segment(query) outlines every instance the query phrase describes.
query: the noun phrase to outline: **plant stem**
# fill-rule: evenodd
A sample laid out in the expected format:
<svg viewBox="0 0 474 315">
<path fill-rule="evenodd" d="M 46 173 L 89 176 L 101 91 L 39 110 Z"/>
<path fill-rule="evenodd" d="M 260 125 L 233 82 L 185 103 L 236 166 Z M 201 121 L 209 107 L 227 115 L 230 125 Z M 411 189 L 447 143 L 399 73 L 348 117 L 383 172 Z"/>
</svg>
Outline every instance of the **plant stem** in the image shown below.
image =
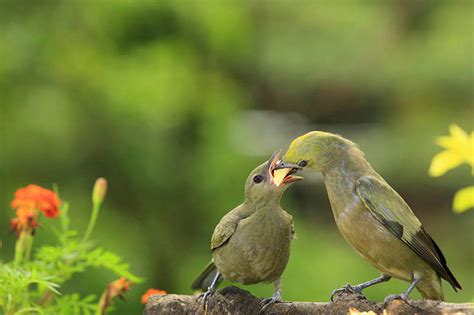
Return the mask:
<svg viewBox="0 0 474 315">
<path fill-rule="evenodd" d="M 84 235 L 83 240 L 83 241 L 87 241 L 89 238 L 94 228 L 95 224 L 97 220 L 100 209 L 100 203 L 94 203 L 93 206 L 92 212 L 87 229 Z"/>
<path fill-rule="evenodd" d="M 24 258 L 25 254 L 26 239 L 28 232 L 24 231 L 21 231 L 16 242 L 15 246 L 15 250 L 14 265 L 17 266 L 21 263 Z"/>
<path fill-rule="evenodd" d="M 96 311 L 96 315 L 101 315 L 105 314 L 106 310 L 108 306 L 107 295 L 107 291 L 104 291 L 100 298 Z"/>
<path fill-rule="evenodd" d="M 7 315 L 11 315 L 15 313 L 15 303 L 12 298 L 7 298 L 7 303 L 4 309 L 6 314 Z"/>
<path fill-rule="evenodd" d="M 33 237 L 31 233 L 27 233 L 26 237 L 25 238 L 25 251 L 24 260 L 25 262 L 29 261 L 32 249 L 33 241 Z"/>
</svg>

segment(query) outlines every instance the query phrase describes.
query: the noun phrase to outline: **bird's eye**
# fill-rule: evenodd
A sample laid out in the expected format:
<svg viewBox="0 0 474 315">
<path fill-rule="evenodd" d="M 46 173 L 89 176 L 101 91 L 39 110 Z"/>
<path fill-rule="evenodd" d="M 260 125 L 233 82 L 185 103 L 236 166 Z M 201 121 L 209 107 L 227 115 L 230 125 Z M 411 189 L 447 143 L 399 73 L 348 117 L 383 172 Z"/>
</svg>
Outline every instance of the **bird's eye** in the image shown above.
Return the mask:
<svg viewBox="0 0 474 315">
<path fill-rule="evenodd" d="M 256 175 L 253 177 L 253 181 L 258 184 L 259 182 L 260 184 L 263 180 L 265 178 L 261 175 Z"/>
<path fill-rule="evenodd" d="M 302 161 L 298 162 L 298 166 L 302 167 L 306 167 L 308 163 L 306 160 L 300 160 Z"/>
</svg>

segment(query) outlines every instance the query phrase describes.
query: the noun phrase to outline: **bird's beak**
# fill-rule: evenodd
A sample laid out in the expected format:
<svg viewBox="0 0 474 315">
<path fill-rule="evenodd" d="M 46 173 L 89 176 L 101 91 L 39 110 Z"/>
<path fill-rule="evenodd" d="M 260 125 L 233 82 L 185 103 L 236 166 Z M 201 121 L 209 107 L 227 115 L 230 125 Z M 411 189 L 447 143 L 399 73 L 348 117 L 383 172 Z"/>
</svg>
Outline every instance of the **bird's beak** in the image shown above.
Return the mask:
<svg viewBox="0 0 474 315">
<path fill-rule="evenodd" d="M 285 162 L 282 160 L 280 160 L 276 166 L 275 169 L 276 170 L 290 168 L 294 168 L 298 170 L 299 170 L 303 169 L 297 164 L 293 163 Z"/>
<path fill-rule="evenodd" d="M 273 174 L 272 174 L 275 167 L 279 164 L 280 160 L 279 159 L 281 151 L 281 149 L 275 151 L 267 162 L 266 167 L 266 168 L 272 177 L 273 177 Z"/>
<path fill-rule="evenodd" d="M 302 168 L 295 164 L 286 164 L 282 161 L 279 160 L 279 157 L 281 150 L 279 150 L 274 153 L 271 160 L 272 160 L 271 165 L 269 169 L 270 174 L 273 179 L 273 183 L 278 187 L 284 184 L 289 184 L 303 179 L 304 177 L 292 175 Z"/>
</svg>

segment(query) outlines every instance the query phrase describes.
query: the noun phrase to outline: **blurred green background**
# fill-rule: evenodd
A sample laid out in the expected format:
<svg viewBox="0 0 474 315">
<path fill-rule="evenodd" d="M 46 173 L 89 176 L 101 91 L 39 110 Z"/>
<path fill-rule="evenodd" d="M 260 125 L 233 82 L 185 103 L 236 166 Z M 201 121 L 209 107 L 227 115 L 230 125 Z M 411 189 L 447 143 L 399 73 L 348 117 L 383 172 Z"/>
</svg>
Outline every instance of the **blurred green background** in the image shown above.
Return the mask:
<svg viewBox="0 0 474 315">
<path fill-rule="evenodd" d="M 191 294 L 189 286 L 210 258 L 209 243 L 213 228 L 225 213 L 242 201 L 244 181 L 250 171 L 278 148 L 285 148 L 293 137 L 314 129 L 336 132 L 359 143 L 371 163 L 410 205 L 443 250 L 451 268 L 465 289 L 456 294 L 444 281 L 448 301 L 469 301 L 474 297 L 474 210 L 457 216 L 450 210 L 453 193 L 473 181 L 466 165 L 438 178 L 430 178 L 427 172 L 432 155 L 442 150 L 433 143 L 436 136 L 448 134 L 448 125 L 454 121 L 470 133 L 473 121 L 473 44 L 474 14 L 472 1 L 328 1 L 224 1 L 2 1 L 0 5 L 0 191 L 2 260 L 12 258 L 15 236 L 9 231 L 9 219 L 15 214 L 8 206 L 15 190 L 32 182 L 49 188 L 58 183 L 62 198 L 70 202 L 73 226 L 84 230 L 90 213 L 90 191 L 95 178 L 102 176 L 109 180 L 109 192 L 93 236 L 99 244 L 119 253 L 146 282 L 133 287 L 127 295 L 127 302 L 116 301 L 117 314 L 137 314 L 143 309 L 138 299 L 147 288 L 154 287 L 174 293 Z M 291 258 L 283 277 L 283 298 L 289 300 L 327 301 L 332 290 L 346 283 L 355 284 L 378 276 L 378 272 L 355 253 L 337 232 L 321 177 L 307 173 L 306 180 L 288 189 L 282 204 L 294 217 L 298 237 L 293 244 Z M 99 270 L 76 277 L 63 290 L 100 294 L 106 284 L 116 276 Z M 396 280 L 366 290 L 369 299 L 382 300 L 385 295 L 402 291 L 409 284 Z M 245 287 L 257 296 L 271 296 L 273 286 L 267 284 Z M 38 230 L 36 245 L 53 241 L 46 229 Z"/>
</svg>

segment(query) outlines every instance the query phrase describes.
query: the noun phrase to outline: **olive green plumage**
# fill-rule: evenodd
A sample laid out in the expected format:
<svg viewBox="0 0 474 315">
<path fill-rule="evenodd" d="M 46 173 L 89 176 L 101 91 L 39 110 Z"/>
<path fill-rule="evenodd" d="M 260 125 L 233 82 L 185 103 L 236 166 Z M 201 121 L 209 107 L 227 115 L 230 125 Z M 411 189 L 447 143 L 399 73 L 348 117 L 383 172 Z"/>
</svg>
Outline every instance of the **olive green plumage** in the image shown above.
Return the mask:
<svg viewBox="0 0 474 315">
<path fill-rule="evenodd" d="M 305 169 L 321 172 L 324 177 L 324 181 L 337 226 L 345 239 L 361 256 L 382 272 L 386 277 L 372 283 L 368 282 L 357 287 L 361 290 L 370 285 L 385 281 L 392 277 L 412 282 L 425 299 L 444 300 L 440 277 L 448 281 L 454 290 L 462 288 L 449 269 L 441 250 L 426 232 L 421 223 L 399 194 L 374 170 L 354 143 L 337 135 L 324 132 L 314 131 L 297 138 L 292 142 L 279 168 L 299 164 Z M 412 289 L 411 287 L 403 296 L 395 296 L 406 298 Z"/>
<path fill-rule="evenodd" d="M 276 164 L 278 159 L 277 151 L 270 160 L 253 170 L 247 179 L 245 185 L 245 197 L 244 202 L 225 215 L 215 228 L 211 241 L 212 261 L 205 270 L 192 285 L 192 289 L 211 287 L 210 282 L 214 277 L 217 281 L 214 288 L 221 279 L 216 277 L 217 272 L 228 280 L 245 284 L 253 284 L 263 282 L 275 282 L 275 301 L 280 299 L 279 279 L 287 264 L 290 252 L 290 245 L 294 232 L 292 216 L 280 208 L 280 200 L 285 190 L 290 183 L 301 178 L 294 176 L 288 175 L 280 186 L 275 185 L 273 178 L 273 168 Z"/>
</svg>

